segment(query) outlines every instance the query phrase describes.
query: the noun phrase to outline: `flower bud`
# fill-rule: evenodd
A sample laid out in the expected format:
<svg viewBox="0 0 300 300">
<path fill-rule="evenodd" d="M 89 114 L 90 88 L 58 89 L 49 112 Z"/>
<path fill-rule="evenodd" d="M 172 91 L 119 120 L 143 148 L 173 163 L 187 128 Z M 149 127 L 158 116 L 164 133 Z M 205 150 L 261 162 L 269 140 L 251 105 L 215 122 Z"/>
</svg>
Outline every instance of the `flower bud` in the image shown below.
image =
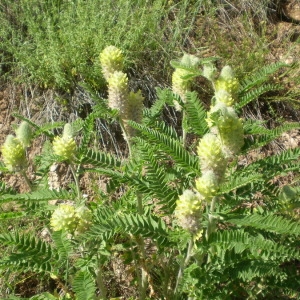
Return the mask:
<svg viewBox="0 0 300 300">
<path fill-rule="evenodd" d="M 73 234 L 76 228 L 78 221 L 78 217 L 76 216 L 76 212 L 74 206 L 67 204 L 60 204 L 55 210 L 52 215 L 50 220 L 50 224 L 53 230 L 55 231 L 59 231 L 61 230 L 66 231 Z"/>
<path fill-rule="evenodd" d="M 181 64 L 187 67 L 194 67 L 198 65 L 200 61 L 200 59 L 194 55 L 189 54 L 185 53 L 184 54 L 180 61 Z"/>
<path fill-rule="evenodd" d="M 174 93 L 180 96 L 183 102 L 185 102 L 185 96 L 190 87 L 190 82 L 186 79 L 183 77 L 189 75 L 189 73 L 187 70 L 178 68 L 173 72 L 172 77 L 172 89 Z M 174 100 L 175 109 L 180 112 L 182 108 L 178 102 Z"/>
<path fill-rule="evenodd" d="M 112 74 L 117 71 L 122 71 L 123 68 L 124 58 L 121 50 L 114 46 L 108 46 L 101 52 L 99 57 L 102 68 L 102 70 L 104 77 L 107 81 Z"/>
<path fill-rule="evenodd" d="M 131 91 L 128 97 L 128 100 L 124 108 L 124 112 L 122 116 L 121 116 L 123 120 L 125 129 L 129 137 L 131 137 L 135 136 L 135 129 L 133 128 L 129 125 L 127 123 L 128 120 L 132 120 L 138 123 L 141 123 L 143 114 L 142 112 L 143 110 L 143 102 L 144 98 L 141 93 L 141 91 L 139 91 L 135 93 Z"/>
<path fill-rule="evenodd" d="M 201 197 L 199 193 L 195 193 L 190 190 L 185 190 L 181 196 L 179 196 L 179 200 L 177 200 L 176 204 L 176 208 L 174 213 L 178 221 L 178 224 L 183 228 L 190 231 L 191 233 L 195 234 L 200 231 L 201 226 L 202 204 Z"/>
<path fill-rule="evenodd" d="M 63 136 L 62 135 L 63 139 L 67 140 L 72 139 L 74 135 L 73 130 L 73 129 L 70 123 L 67 123 L 64 125 Z"/>
<path fill-rule="evenodd" d="M 32 136 L 32 133 L 30 125 L 27 122 L 23 121 L 16 130 L 16 136 L 23 145 L 24 148 L 28 147 L 30 144 Z"/>
<path fill-rule="evenodd" d="M 203 65 L 203 69 L 202 76 L 206 78 L 211 81 L 214 81 L 216 74 L 216 69 L 214 65 L 210 63 Z"/>
<path fill-rule="evenodd" d="M 130 92 L 128 96 L 128 100 L 125 107 L 124 112 L 122 116 L 123 119 L 127 119 L 132 120 L 138 123 L 140 123 L 142 119 L 142 114 L 144 97 L 142 95 L 140 89 L 138 92 L 134 93 L 135 92 Z"/>
<path fill-rule="evenodd" d="M 8 170 L 13 171 L 19 171 L 23 169 L 26 165 L 26 161 L 25 150 L 20 140 L 16 138 L 12 135 L 8 135 L 1 149 L 2 152 L 3 160 Z"/>
<path fill-rule="evenodd" d="M 219 179 L 212 170 L 208 170 L 204 172 L 203 172 L 201 177 L 197 179 L 196 180 L 196 188 L 199 193 L 203 196 L 207 202 L 211 202 L 210 201 L 214 195 L 215 196 L 218 190 L 219 186 Z"/>
<path fill-rule="evenodd" d="M 191 70 L 185 69 L 184 68 L 184 67 L 189 68 L 195 67 L 199 62 L 200 60 L 196 56 L 188 54 L 184 54 L 180 61 L 180 62 L 183 66 L 183 68 L 177 67 L 179 68 L 176 68 L 172 75 L 172 89 L 174 93 L 180 96 L 183 102 L 187 101 L 186 100 L 186 94 L 190 89 L 190 87 L 192 79 L 190 78 L 185 78 L 192 74 Z M 174 100 L 174 104 L 175 108 L 177 111 L 181 111 L 182 108 L 178 102 Z"/>
<path fill-rule="evenodd" d="M 222 144 L 219 138 L 215 134 L 211 133 L 206 133 L 200 141 L 197 149 L 197 153 L 200 159 L 201 163 L 201 169 L 203 173 L 208 170 L 212 170 L 219 179 L 220 180 L 223 178 L 227 163 L 227 159 L 226 159 L 222 148 Z"/>
<path fill-rule="evenodd" d="M 126 74 L 122 72 L 118 71 L 116 72 L 115 72 L 109 77 L 108 82 L 108 104 L 111 109 L 118 109 L 121 115 L 124 113 L 125 109 L 128 99 L 128 78 Z"/>
</svg>

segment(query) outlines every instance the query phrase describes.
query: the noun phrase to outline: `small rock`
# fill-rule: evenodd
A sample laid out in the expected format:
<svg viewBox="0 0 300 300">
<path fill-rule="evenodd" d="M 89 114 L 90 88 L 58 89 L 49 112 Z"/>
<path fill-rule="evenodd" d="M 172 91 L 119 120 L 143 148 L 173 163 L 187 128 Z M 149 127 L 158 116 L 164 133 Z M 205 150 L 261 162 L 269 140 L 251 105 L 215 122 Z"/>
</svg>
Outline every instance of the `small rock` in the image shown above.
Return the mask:
<svg viewBox="0 0 300 300">
<path fill-rule="evenodd" d="M 287 0 L 282 3 L 281 8 L 284 15 L 289 19 L 293 21 L 300 22 L 300 2 L 297 0 Z"/>
</svg>

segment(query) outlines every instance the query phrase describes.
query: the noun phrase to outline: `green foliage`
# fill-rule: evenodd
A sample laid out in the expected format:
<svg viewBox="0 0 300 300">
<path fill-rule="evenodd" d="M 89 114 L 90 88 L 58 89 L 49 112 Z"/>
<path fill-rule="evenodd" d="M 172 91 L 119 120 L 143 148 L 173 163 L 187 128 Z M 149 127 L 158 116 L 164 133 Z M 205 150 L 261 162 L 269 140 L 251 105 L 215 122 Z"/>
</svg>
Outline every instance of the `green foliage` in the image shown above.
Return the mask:
<svg viewBox="0 0 300 300">
<path fill-rule="evenodd" d="M 245 216 L 238 218 L 232 217 L 234 218 L 228 217 L 227 221 L 236 225 L 244 226 L 245 227 L 249 226 L 256 229 L 261 229 L 266 231 L 270 231 L 278 234 L 291 235 L 299 236 L 300 232 L 300 225 L 296 223 L 281 216 L 271 215 L 264 216 L 259 214 L 255 214 L 250 216 Z"/>
<path fill-rule="evenodd" d="M 53 232 L 52 237 L 53 240 L 57 249 L 57 253 L 61 261 L 67 261 L 68 259 L 71 255 L 73 251 L 73 249 L 71 241 L 68 239 L 67 234 L 68 233 L 61 231 L 56 231 L 58 232 Z"/>
<path fill-rule="evenodd" d="M 74 291 L 76 294 L 76 299 L 81 300 L 93 300 L 94 298 L 95 293 L 96 289 L 94 283 L 93 277 L 86 271 L 79 271 L 75 276 L 73 283 L 73 287 Z"/>
<path fill-rule="evenodd" d="M 10 194 L 6 194 L 1 196 L 0 201 L 7 202 L 14 200 L 17 201 L 47 201 L 57 199 L 62 199 L 60 200 L 73 198 L 74 196 L 73 194 L 68 192 L 69 191 L 61 190 L 62 191 L 49 190 L 45 189 L 47 190 L 34 191 L 36 192 L 29 193 L 12 195 Z"/>
<path fill-rule="evenodd" d="M 9 245 L 13 247 L 14 251 L 9 255 L 5 257 L 1 260 L 0 267 L 1 270 L 14 267 L 21 271 L 25 270 L 26 271 L 32 270 L 43 273 L 44 272 L 51 272 L 53 266 L 53 262 L 56 260 L 57 256 L 53 253 L 52 248 L 50 245 L 29 235 L 21 235 L 17 233 L 13 234 L 6 233 L 0 236 L 1 243 L 4 245 Z"/>
<path fill-rule="evenodd" d="M 206 115 L 206 111 L 203 105 L 195 92 L 188 92 L 186 96 L 187 97 L 187 101 L 185 105 L 186 112 L 186 116 L 188 127 L 188 132 L 191 132 L 196 134 L 200 136 L 203 136 L 207 131 L 208 130 L 206 120 L 205 122 Z"/>
<path fill-rule="evenodd" d="M 111 237 L 118 233 L 140 235 L 145 238 L 150 237 L 160 245 L 163 245 L 167 243 L 168 232 L 165 223 L 160 219 L 154 216 L 149 215 L 147 216 L 141 216 L 137 214 L 126 214 L 117 211 L 104 209 L 101 206 L 96 212 L 95 221 L 91 230 L 91 235 L 102 239 Z"/>
<path fill-rule="evenodd" d="M 286 123 L 274 128 L 267 128 L 265 122 L 247 120 L 243 123 L 244 135 L 244 145 L 240 152 L 233 155 L 222 148 L 221 160 L 212 160 L 218 164 L 212 166 L 202 158 L 210 159 L 211 153 L 203 157 L 186 136 L 198 141 L 209 132 L 215 140 L 219 138 L 218 129 L 207 122 L 207 111 L 196 93 L 187 90 L 185 102 L 177 95 L 168 90 L 159 90 L 157 102 L 145 109 L 141 123 L 126 119 L 126 124 L 136 130 L 135 136 L 126 140 L 130 155 L 120 158 L 99 146 L 95 123 L 99 118 L 111 123 L 120 121 L 117 111 L 110 110 L 103 100 L 94 95 L 96 104 L 86 119 L 79 119 L 71 124 L 77 145 L 74 159 L 63 163 L 69 168 L 73 181 L 67 187 L 51 190 L 46 182 L 51 164 L 63 161 L 59 155 L 54 155 L 51 142 L 55 136 L 54 132 L 61 124 L 39 126 L 24 118 L 36 131 L 34 136 L 44 135 L 48 140 L 41 155 L 35 159 L 37 173 L 40 177 L 32 184 L 24 171 L 21 175 L 25 176 L 29 191 L 19 194 L 2 184 L 0 188 L 0 223 L 5 230 L 0 234 L 0 241 L 5 252 L 0 261 L 0 271 L 4 274 L 7 268 L 14 267 L 16 272 L 32 271 L 51 277 L 61 289 L 60 293 L 53 291 L 33 296 L 32 299 L 106 299 L 120 296 L 116 290 L 105 288 L 118 276 L 111 271 L 116 265 L 129 278 L 126 283 L 132 297 L 146 298 L 169 299 L 255 299 L 259 297 L 271 297 L 275 295 L 296 297 L 299 292 L 299 275 L 295 264 L 300 255 L 299 248 L 299 218 L 295 208 L 299 207 L 299 189 L 296 176 L 293 187 L 287 185 L 283 188 L 277 184 L 277 179 L 299 171 L 299 148 L 285 150 L 266 157 L 252 157 L 251 163 L 245 163 L 242 159 L 254 149 L 259 149 L 275 140 L 284 132 L 299 128 L 299 123 Z M 276 86 L 268 83 L 268 77 L 284 65 L 278 64 L 265 68 L 255 75 L 242 82 L 239 100 L 235 109 L 242 108 Z M 181 104 L 183 112 L 181 131 L 163 121 L 164 108 L 173 106 L 174 100 Z M 100 188 L 96 181 L 91 198 L 89 188 L 87 194 L 79 182 L 89 172 L 105 180 L 106 186 Z M 56 222 L 65 221 L 69 229 L 61 228 L 58 232 L 53 224 L 52 211 L 56 212 Z M 4 228 L 9 221 L 22 220 L 23 226 L 16 226 L 13 231 Z M 198 66 L 190 76 L 202 75 L 202 67 Z M 207 189 L 206 194 L 198 188 L 196 182 L 200 177 L 202 186 Z M 54 9 L 48 2 L 46 14 Z M 18 204 L 15 210 L 4 206 Z M 126 138 L 126 130 L 121 122 L 121 128 Z M 57 210 L 56 204 L 62 205 L 65 209 Z M 227 128 L 231 134 L 235 134 L 234 128 Z M 217 169 L 219 163 L 225 166 Z M 234 107 L 224 107 L 229 111 Z M 200 149 L 205 152 L 205 145 Z"/>
</svg>

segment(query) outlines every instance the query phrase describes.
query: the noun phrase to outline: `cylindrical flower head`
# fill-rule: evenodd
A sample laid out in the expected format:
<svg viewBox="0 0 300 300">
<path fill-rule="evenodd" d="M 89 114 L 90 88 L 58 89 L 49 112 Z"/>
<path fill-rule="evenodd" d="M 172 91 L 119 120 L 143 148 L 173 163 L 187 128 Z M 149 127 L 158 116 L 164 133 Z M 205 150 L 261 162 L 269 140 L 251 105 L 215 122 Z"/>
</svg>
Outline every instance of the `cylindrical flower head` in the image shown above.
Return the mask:
<svg viewBox="0 0 300 300">
<path fill-rule="evenodd" d="M 130 92 L 126 106 L 125 106 L 123 115 L 121 115 L 122 120 L 123 119 L 125 130 L 129 137 L 131 137 L 135 136 L 135 129 L 133 128 L 129 125 L 127 123 L 128 120 L 132 120 L 138 123 L 141 123 L 142 119 L 143 103 L 144 98 L 141 93 L 141 91 L 139 91 L 135 93 L 134 92 Z"/>
<path fill-rule="evenodd" d="M 128 101 L 128 78 L 126 74 L 122 72 L 118 71 L 116 72 L 115 72 L 109 77 L 108 82 L 108 105 L 111 109 L 115 109 L 119 110 L 121 116 L 124 112 Z"/>
<path fill-rule="evenodd" d="M 52 215 L 50 220 L 50 224 L 53 230 L 55 231 L 59 231 L 61 230 L 66 231 L 73 234 L 77 226 L 78 221 L 78 217 L 76 216 L 76 212 L 74 206 L 67 204 L 60 204 L 55 210 Z"/>
<path fill-rule="evenodd" d="M 142 119 L 142 114 L 144 97 L 142 95 L 140 89 L 138 92 L 134 93 L 135 92 L 130 92 L 130 94 L 128 96 L 128 100 L 125 107 L 123 115 L 121 116 L 123 120 L 124 119 L 132 120 L 138 123 L 140 123 Z"/>
<path fill-rule="evenodd" d="M 114 72 L 123 70 L 124 58 L 121 50 L 114 46 L 108 46 L 101 52 L 99 57 L 102 68 L 102 71 L 105 79 L 108 81 L 109 78 Z"/>
<path fill-rule="evenodd" d="M 221 71 L 219 78 L 215 81 L 215 91 L 217 92 L 221 90 L 223 90 L 230 94 L 233 98 L 235 98 L 238 91 L 239 85 L 239 83 L 233 72 L 232 68 L 229 66 L 225 66 Z"/>
<path fill-rule="evenodd" d="M 26 165 L 26 161 L 25 150 L 20 140 L 16 138 L 12 135 L 8 135 L 1 149 L 2 152 L 3 160 L 8 170 L 13 171 L 19 171 L 23 169 Z"/>
<path fill-rule="evenodd" d="M 237 116 L 236 115 L 235 110 L 234 111 L 233 107 L 228 107 L 225 103 L 221 102 L 217 102 L 214 106 L 211 106 L 210 110 L 207 114 L 207 118 L 206 119 L 207 123 L 210 128 L 217 126 L 224 116 L 233 115 Z"/>
<path fill-rule="evenodd" d="M 55 154 L 59 156 L 64 160 L 72 160 L 75 154 L 76 150 L 76 144 L 74 139 L 72 138 L 67 138 L 56 136 L 53 141 L 53 150 Z"/>
<path fill-rule="evenodd" d="M 244 132 L 242 122 L 242 120 L 238 118 L 231 118 L 233 119 L 229 119 L 224 122 L 224 128 L 221 124 L 219 128 L 218 128 L 226 154 L 229 157 L 239 153 L 241 149 L 244 144 Z"/>
<path fill-rule="evenodd" d="M 191 71 L 188 70 L 183 68 L 177 67 L 179 68 L 176 68 L 172 75 L 172 89 L 174 93 L 179 95 L 184 103 L 186 101 L 185 97 L 186 93 L 190 90 L 190 87 L 192 79 L 190 78 L 183 78 L 189 75 L 191 75 Z M 181 57 L 180 62 L 184 67 L 191 68 L 197 66 L 199 62 L 199 58 L 193 55 L 188 54 L 184 54 L 182 58 Z M 174 100 L 175 109 L 180 112 L 182 108 L 178 102 Z"/>
<path fill-rule="evenodd" d="M 30 126 L 27 122 L 23 121 L 16 130 L 16 136 L 19 140 L 23 144 L 24 148 L 28 147 L 30 144 L 32 136 L 32 131 Z"/>
<path fill-rule="evenodd" d="M 227 106 L 231 106 L 233 105 L 235 101 L 231 94 L 225 90 L 221 90 L 223 89 L 216 91 L 215 94 L 216 103 L 223 103 Z"/>
<path fill-rule="evenodd" d="M 203 196 L 207 202 L 210 202 L 213 197 L 214 196 L 215 196 L 218 190 L 219 186 L 219 177 L 215 175 L 215 174 L 212 170 L 208 170 L 208 171 L 203 172 L 201 177 L 197 179 L 196 180 L 196 188 L 199 193 Z"/>
<path fill-rule="evenodd" d="M 86 207 L 84 206 L 80 206 L 75 209 L 75 213 L 78 220 L 78 223 L 76 229 L 76 233 L 84 233 L 89 227 L 91 223 L 92 215 L 91 211 Z"/>
<path fill-rule="evenodd" d="M 176 208 L 174 212 L 180 226 L 194 234 L 200 231 L 201 226 L 202 204 L 200 195 L 190 190 L 185 190 L 179 198 L 176 203 Z"/>
<path fill-rule="evenodd" d="M 187 92 L 190 88 L 190 81 L 186 79 L 183 77 L 189 75 L 189 73 L 187 70 L 178 68 L 173 72 L 172 77 L 172 91 L 176 94 L 180 96 L 183 102 L 185 102 L 185 96 Z M 175 109 L 180 112 L 182 108 L 178 102 L 174 100 Z"/>
<path fill-rule="evenodd" d="M 208 123 L 212 124 L 216 127 L 220 137 L 223 147 L 223 149 L 227 156 L 229 157 L 239 152 L 244 143 L 244 138 L 243 125 L 241 119 L 239 119 L 233 107 L 229 107 L 222 103 L 217 103 L 214 107 L 213 106 L 208 114 Z"/>
<path fill-rule="evenodd" d="M 219 179 L 220 180 L 223 178 L 227 163 L 227 159 L 226 159 L 222 148 L 222 144 L 219 138 L 215 134 L 211 133 L 206 133 L 200 141 L 197 149 L 197 153 L 200 159 L 202 172 L 209 171 L 207 170 L 212 170 Z"/>
</svg>

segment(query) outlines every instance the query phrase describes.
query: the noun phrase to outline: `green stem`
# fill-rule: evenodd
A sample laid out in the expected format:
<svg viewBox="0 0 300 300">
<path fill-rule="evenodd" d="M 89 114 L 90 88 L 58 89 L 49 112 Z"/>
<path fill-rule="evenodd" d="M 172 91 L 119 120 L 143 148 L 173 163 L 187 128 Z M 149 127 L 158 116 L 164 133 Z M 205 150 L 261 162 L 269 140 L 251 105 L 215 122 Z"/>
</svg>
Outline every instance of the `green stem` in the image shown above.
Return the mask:
<svg viewBox="0 0 300 300">
<path fill-rule="evenodd" d="M 98 263 L 99 261 L 97 272 L 96 282 L 98 289 L 99 287 L 100 299 L 106 300 L 107 290 L 105 286 L 102 274 L 102 265 L 100 261 L 100 259 L 98 256 Z"/>
<path fill-rule="evenodd" d="M 186 145 L 186 141 L 187 133 L 185 129 L 186 123 L 186 115 L 185 111 L 183 111 L 182 120 L 182 135 L 183 147 L 187 146 Z"/>
<path fill-rule="evenodd" d="M 122 119 L 120 117 L 118 120 L 123 133 L 124 138 L 126 141 L 128 146 L 129 156 L 130 157 L 132 157 L 132 152 L 130 138 L 127 133 L 125 129 L 124 123 Z"/>
<path fill-rule="evenodd" d="M 190 259 L 192 256 L 192 251 L 194 244 L 194 237 L 192 236 L 189 242 L 187 251 L 185 259 L 181 265 L 178 272 L 175 288 L 174 292 L 175 298 L 176 296 L 181 279 L 185 268 L 188 264 Z"/>
<path fill-rule="evenodd" d="M 76 188 L 78 200 L 79 199 L 81 198 L 81 194 L 79 181 L 78 174 L 75 170 L 74 166 L 70 163 L 69 165 L 74 179 L 75 181 Z"/>
<path fill-rule="evenodd" d="M 214 216 L 211 214 L 214 212 L 216 203 L 217 201 L 217 196 L 213 197 L 210 207 L 209 215 L 208 220 L 208 225 L 206 233 L 206 240 L 208 240 L 208 239 L 211 234 L 211 233 L 215 232 L 216 228 L 216 220 Z M 211 261 L 211 257 L 212 256 L 208 255 L 207 263 L 210 263 Z M 213 253 L 214 252 L 214 248 L 213 250 L 212 246 L 210 251 Z"/>
<path fill-rule="evenodd" d="M 136 237 L 136 241 L 140 252 L 141 254 L 141 258 L 139 263 L 140 265 L 141 273 L 141 277 L 140 281 L 141 285 L 139 287 L 139 299 L 142 300 L 146 299 L 146 292 L 148 285 L 147 286 L 148 278 L 148 273 L 146 269 L 146 259 L 145 244 L 143 239 L 140 235 Z"/>
<path fill-rule="evenodd" d="M 211 214 L 214 212 L 216 203 L 217 201 L 217 196 L 213 197 L 210 207 L 208 221 L 208 225 L 206 233 L 206 238 L 207 240 L 210 235 L 210 234 L 214 232 L 216 228 L 216 220 L 214 216 Z"/>
<path fill-rule="evenodd" d="M 140 264 L 141 272 L 141 276 L 139 290 L 139 299 L 142 300 L 146 298 L 146 294 L 148 278 L 148 273 L 146 267 L 146 259 L 145 244 L 143 239 L 141 235 L 140 235 L 136 237 L 136 241 L 140 252 L 141 254 Z M 142 194 L 138 192 L 136 193 L 137 199 L 137 207 L 138 213 L 139 215 L 143 215 L 143 211 Z"/>
<path fill-rule="evenodd" d="M 31 182 L 28 177 L 25 171 L 23 170 L 21 171 L 20 172 L 20 173 L 23 177 L 24 178 L 26 183 L 30 190 L 31 191 L 33 190 Z"/>
</svg>

